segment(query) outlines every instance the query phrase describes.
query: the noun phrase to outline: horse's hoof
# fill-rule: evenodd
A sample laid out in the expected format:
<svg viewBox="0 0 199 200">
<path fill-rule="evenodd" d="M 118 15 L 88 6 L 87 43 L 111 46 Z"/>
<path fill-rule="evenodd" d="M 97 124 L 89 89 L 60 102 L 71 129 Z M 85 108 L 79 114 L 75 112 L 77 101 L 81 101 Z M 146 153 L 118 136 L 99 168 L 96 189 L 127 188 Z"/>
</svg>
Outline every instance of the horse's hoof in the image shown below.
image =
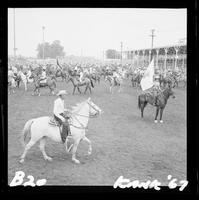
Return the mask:
<svg viewBox="0 0 199 200">
<path fill-rule="evenodd" d="M 154 123 L 158 123 L 158 121 L 156 120 L 154 120 Z"/>
<path fill-rule="evenodd" d="M 19 161 L 21 164 L 24 163 L 24 159 L 20 159 L 20 161 Z"/>
<path fill-rule="evenodd" d="M 76 159 L 71 160 L 76 164 L 80 164 L 80 161 Z"/>
<path fill-rule="evenodd" d="M 160 120 L 160 123 L 163 123 L 163 120 Z"/>
<path fill-rule="evenodd" d="M 47 157 L 45 160 L 52 162 L 53 159 L 51 157 Z"/>
</svg>

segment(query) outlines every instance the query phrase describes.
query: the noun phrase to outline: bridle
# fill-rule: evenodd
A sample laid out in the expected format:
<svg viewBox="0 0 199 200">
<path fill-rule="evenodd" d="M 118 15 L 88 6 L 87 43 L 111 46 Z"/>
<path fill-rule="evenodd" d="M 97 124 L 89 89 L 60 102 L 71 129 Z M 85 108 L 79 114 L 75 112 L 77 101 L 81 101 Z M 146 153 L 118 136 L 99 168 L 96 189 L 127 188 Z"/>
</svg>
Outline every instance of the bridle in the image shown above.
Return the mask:
<svg viewBox="0 0 199 200">
<path fill-rule="evenodd" d="M 89 115 L 88 116 L 79 114 L 77 113 L 72 113 L 73 117 L 80 125 L 80 127 L 76 126 L 72 124 L 69 124 L 72 126 L 76 128 L 82 129 L 86 130 L 84 129 L 88 129 L 88 125 L 87 127 L 84 127 L 84 126 L 76 116 L 79 116 L 87 118 L 92 118 L 96 117 L 99 113 L 99 110 L 95 108 L 95 107 L 88 102 L 87 103 L 89 106 Z M 96 112 L 97 110 L 97 113 L 92 115 L 90 113 L 90 109 L 93 108 Z"/>
</svg>

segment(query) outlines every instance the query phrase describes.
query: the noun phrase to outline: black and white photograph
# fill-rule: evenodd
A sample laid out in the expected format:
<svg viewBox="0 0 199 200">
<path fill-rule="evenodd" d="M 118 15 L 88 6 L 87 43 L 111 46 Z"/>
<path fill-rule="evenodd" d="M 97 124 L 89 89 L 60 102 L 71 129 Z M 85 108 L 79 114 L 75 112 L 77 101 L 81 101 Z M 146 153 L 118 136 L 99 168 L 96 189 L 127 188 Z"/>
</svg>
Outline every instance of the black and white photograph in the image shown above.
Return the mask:
<svg viewBox="0 0 199 200">
<path fill-rule="evenodd" d="M 15 8 L 11 7 L 7 9 L 8 25 L 8 64 L 7 69 L 8 81 L 7 85 L 8 91 L 8 184 L 13 187 L 19 185 L 34 186 L 110 186 L 115 189 L 120 188 L 139 188 L 161 190 L 161 186 L 171 188 L 179 187 L 178 191 L 182 191 L 188 186 L 187 175 L 187 9 L 183 8 L 49 8 Z"/>
</svg>

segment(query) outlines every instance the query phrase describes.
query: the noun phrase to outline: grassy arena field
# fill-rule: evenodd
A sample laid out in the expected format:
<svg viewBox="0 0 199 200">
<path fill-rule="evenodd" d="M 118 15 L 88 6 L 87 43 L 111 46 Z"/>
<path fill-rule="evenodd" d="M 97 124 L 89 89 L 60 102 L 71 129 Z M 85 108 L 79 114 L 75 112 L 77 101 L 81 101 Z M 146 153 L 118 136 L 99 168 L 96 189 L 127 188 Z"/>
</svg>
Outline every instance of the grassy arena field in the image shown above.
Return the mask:
<svg viewBox="0 0 199 200">
<path fill-rule="evenodd" d="M 164 185 L 168 185 L 167 177 L 169 174 L 180 180 L 186 179 L 186 90 L 182 88 L 174 89 L 176 98 L 169 100 L 163 115 L 164 124 L 154 124 L 155 107 L 149 105 L 146 107 L 143 120 L 141 119 L 137 101 L 139 91 L 131 86 L 129 81 L 127 80 L 121 93 L 115 92 L 111 95 L 106 84 L 102 81 L 99 85 L 96 84 L 92 94 L 83 95 L 72 95 L 72 83 L 57 82 L 57 89 L 65 89 L 70 93 L 66 98 L 65 105 L 69 107 L 84 100 L 90 96 L 94 103 L 103 109 L 104 113 L 99 118 L 90 119 L 87 133 L 87 137 L 91 140 L 93 149 L 91 156 L 86 155 L 88 146 L 85 142 L 81 142 L 77 151 L 77 157 L 81 163 L 80 165 L 74 164 L 71 160 L 71 154 L 67 155 L 62 144 L 58 144 L 50 140 L 47 140 L 46 150 L 47 154 L 53 158 L 52 162 L 45 161 L 39 149 L 39 143 L 32 147 L 28 153 L 24 164 L 19 164 L 19 158 L 23 150 L 18 140 L 18 136 L 21 132 L 26 121 L 32 118 L 52 115 L 53 103 L 56 97 L 54 96 L 49 96 L 49 89 L 41 89 L 41 96 L 31 96 L 32 86 L 28 84 L 28 91 L 24 92 L 24 86 L 20 85 L 20 89 L 16 89 L 16 93 L 8 96 L 8 184 L 13 179 L 16 171 L 23 171 L 27 176 L 32 175 L 36 180 L 46 178 L 48 185 L 113 185 L 117 178 L 122 175 L 132 181 L 137 179 L 141 181 L 154 180 L 156 179 Z M 29 181 L 26 177 L 23 181 Z"/>
</svg>

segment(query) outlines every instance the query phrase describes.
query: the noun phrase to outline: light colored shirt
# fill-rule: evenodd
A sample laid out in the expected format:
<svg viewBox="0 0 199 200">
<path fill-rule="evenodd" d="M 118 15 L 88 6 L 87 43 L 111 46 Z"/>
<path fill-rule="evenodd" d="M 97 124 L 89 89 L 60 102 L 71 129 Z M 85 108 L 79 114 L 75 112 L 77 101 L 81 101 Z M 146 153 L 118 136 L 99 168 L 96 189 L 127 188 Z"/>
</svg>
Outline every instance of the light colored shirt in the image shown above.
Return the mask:
<svg viewBox="0 0 199 200">
<path fill-rule="evenodd" d="M 17 68 L 16 67 L 12 67 L 12 69 L 13 73 L 17 73 Z"/>
<path fill-rule="evenodd" d="M 62 98 L 57 98 L 54 102 L 54 108 L 53 113 L 58 117 L 61 119 L 63 119 L 63 117 L 59 114 L 63 113 L 65 113 L 63 112 L 67 110 L 65 109 L 64 108 L 64 100 L 60 99 Z"/>
<path fill-rule="evenodd" d="M 8 73 L 8 77 L 14 77 L 14 74 L 12 70 L 9 70 Z"/>
<path fill-rule="evenodd" d="M 26 79 L 26 77 L 21 70 L 20 72 L 19 70 L 18 74 L 21 78 L 24 82 Z"/>
<path fill-rule="evenodd" d="M 41 78 L 44 79 L 46 78 L 46 72 L 44 70 L 41 75 Z"/>
<path fill-rule="evenodd" d="M 31 75 L 31 71 L 29 70 L 28 70 L 27 75 L 28 79 Z"/>
</svg>

